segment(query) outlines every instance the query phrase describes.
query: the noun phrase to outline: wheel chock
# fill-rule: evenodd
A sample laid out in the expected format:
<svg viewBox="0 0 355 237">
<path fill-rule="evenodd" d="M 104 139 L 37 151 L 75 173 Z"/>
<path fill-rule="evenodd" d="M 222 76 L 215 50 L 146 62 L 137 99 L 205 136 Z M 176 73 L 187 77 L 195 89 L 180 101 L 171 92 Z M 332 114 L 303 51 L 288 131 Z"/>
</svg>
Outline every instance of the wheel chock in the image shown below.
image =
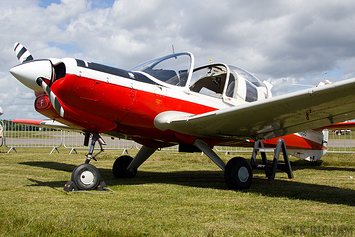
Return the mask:
<svg viewBox="0 0 355 237">
<path fill-rule="evenodd" d="M 72 181 L 68 181 L 65 185 L 63 189 L 65 191 L 70 192 L 74 191 L 78 191 L 78 189 L 74 182 Z"/>
<path fill-rule="evenodd" d="M 104 181 L 101 181 L 97 187 L 97 191 L 106 191 L 107 186 Z"/>
<path fill-rule="evenodd" d="M 67 192 L 78 191 L 80 190 L 78 188 L 73 181 L 67 181 L 67 182 L 64 187 L 63 190 Z M 106 183 L 103 181 L 101 181 L 97 187 L 96 190 L 99 191 L 107 191 L 108 189 Z"/>
</svg>

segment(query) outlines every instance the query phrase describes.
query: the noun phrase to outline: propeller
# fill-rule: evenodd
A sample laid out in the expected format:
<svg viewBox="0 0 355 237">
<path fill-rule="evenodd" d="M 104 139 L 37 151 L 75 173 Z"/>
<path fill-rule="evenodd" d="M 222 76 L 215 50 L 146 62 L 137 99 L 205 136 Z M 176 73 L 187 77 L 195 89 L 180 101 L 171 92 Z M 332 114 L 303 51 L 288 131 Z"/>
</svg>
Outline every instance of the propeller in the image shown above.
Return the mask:
<svg viewBox="0 0 355 237">
<path fill-rule="evenodd" d="M 33 60 L 33 57 L 29 51 L 21 44 L 17 42 L 16 42 L 14 46 L 14 50 L 18 59 L 20 62 L 21 63 L 28 61 Z"/>
</svg>

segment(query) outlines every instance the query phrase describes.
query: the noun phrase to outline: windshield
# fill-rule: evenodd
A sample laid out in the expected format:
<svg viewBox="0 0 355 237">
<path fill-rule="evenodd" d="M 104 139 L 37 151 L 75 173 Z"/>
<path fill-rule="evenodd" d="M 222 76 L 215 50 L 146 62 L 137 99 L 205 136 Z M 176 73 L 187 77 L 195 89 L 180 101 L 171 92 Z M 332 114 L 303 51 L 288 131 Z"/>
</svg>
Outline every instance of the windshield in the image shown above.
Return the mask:
<svg viewBox="0 0 355 237">
<path fill-rule="evenodd" d="M 156 79 L 165 83 L 176 86 L 183 87 L 187 84 L 188 79 L 193 66 L 193 54 L 186 52 L 184 53 L 178 53 L 155 59 L 149 61 L 130 69 L 132 71 L 139 72 L 151 78 L 152 79 Z"/>
</svg>

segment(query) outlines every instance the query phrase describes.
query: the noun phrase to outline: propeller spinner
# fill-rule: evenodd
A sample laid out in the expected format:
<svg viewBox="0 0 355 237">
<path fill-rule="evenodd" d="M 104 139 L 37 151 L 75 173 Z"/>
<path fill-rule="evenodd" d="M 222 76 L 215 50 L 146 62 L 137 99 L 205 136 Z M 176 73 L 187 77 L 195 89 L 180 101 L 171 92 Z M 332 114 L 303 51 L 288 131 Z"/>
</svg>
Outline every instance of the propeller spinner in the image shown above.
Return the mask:
<svg viewBox="0 0 355 237">
<path fill-rule="evenodd" d="M 10 73 L 23 84 L 34 91 L 42 93 L 45 92 L 48 96 L 54 108 L 61 117 L 65 116 L 64 115 L 64 110 L 60 102 L 56 96 L 51 90 L 49 86 L 46 84 L 45 79 L 50 80 L 52 79 L 54 73 L 53 70 L 53 66 L 50 60 L 46 59 L 40 60 L 33 60 L 32 56 L 23 45 L 19 43 L 15 43 L 14 48 L 17 58 L 22 63 L 10 69 Z"/>
</svg>

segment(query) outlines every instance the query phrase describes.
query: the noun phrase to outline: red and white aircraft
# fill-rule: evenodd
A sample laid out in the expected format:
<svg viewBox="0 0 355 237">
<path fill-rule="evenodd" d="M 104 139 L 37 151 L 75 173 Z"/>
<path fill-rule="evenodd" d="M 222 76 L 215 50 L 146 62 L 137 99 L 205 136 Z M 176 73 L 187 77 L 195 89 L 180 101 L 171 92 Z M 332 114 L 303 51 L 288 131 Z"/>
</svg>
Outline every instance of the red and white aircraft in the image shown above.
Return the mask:
<svg viewBox="0 0 355 237">
<path fill-rule="evenodd" d="M 116 68 L 72 58 L 35 60 L 22 44 L 16 43 L 14 49 L 21 64 L 10 69 L 11 74 L 26 86 L 35 91 L 35 110 L 54 121 L 33 121 L 41 125 L 64 127 L 82 131 L 86 134 L 84 144 L 88 145 L 92 134 L 91 146 L 85 163 L 75 168 L 72 174 L 72 180 L 81 189 L 94 189 L 100 181 L 100 175 L 97 169 L 89 163 L 93 157 L 94 144 L 98 141 L 102 149 L 104 142 L 99 135 L 103 133 L 115 137 L 133 140 L 143 145 L 135 157 L 123 156 L 114 161 L 113 172 L 114 177 L 134 177 L 139 166 L 159 148 L 171 146 L 179 144 L 180 151 L 190 152 L 200 150 L 210 158 L 224 171 L 228 187 L 232 189 L 248 188 L 252 180 L 252 167 L 246 159 L 233 158 L 226 165 L 211 148 L 215 146 L 254 146 L 254 141 L 263 140 L 265 145 L 274 145 L 281 136 L 285 141 L 290 154 L 309 160 L 318 160 L 326 152 L 327 134 L 323 129 L 314 129 L 355 118 L 355 78 L 275 97 L 271 96 L 271 85 L 261 81 L 245 70 L 222 63 L 213 63 L 194 68 L 194 56 L 189 52 L 178 53 L 154 59 L 127 70 Z"/>
</svg>

